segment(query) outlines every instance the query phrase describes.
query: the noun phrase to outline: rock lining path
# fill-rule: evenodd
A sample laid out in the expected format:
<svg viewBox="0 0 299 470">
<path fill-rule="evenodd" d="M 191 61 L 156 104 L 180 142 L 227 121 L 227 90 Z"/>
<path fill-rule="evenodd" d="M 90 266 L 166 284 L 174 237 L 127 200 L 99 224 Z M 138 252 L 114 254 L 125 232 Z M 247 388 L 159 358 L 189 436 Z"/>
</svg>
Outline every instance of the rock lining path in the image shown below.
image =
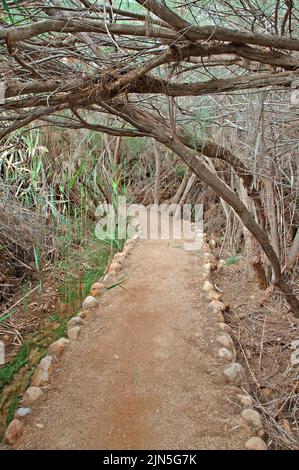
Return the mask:
<svg viewBox="0 0 299 470">
<path fill-rule="evenodd" d="M 185 251 L 181 241 L 139 241 L 126 261 L 124 271 L 128 273 L 124 284 L 126 291 L 116 288 L 104 294 L 96 311 L 87 313 L 87 325 L 83 327 L 79 341 L 72 341 L 68 347 L 44 399 L 35 405 L 31 417 L 31 425 L 26 426 L 24 433 L 15 448 L 28 449 L 243 449 L 249 434 L 240 424 L 240 410 L 230 386 L 226 385 L 222 374 L 223 366 L 217 354 L 219 347 L 215 340 L 219 331 L 211 316 L 202 287 L 201 268 L 202 262 L 199 253 Z"/>
</svg>

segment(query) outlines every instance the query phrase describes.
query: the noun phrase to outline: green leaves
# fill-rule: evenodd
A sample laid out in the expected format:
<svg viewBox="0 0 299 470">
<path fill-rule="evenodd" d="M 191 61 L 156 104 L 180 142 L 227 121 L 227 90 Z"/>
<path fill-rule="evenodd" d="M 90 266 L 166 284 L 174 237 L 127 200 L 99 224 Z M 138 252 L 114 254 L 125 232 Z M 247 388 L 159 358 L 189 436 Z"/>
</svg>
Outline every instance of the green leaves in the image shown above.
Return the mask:
<svg viewBox="0 0 299 470">
<path fill-rule="evenodd" d="M 11 24 L 14 24 L 13 16 L 12 15 L 9 7 L 6 0 L 2 0 L 2 4 L 5 11 L 6 12 L 8 17 Z"/>
<path fill-rule="evenodd" d="M 239 257 L 235 255 L 230 256 L 226 261 L 225 264 L 228 266 L 234 265 L 239 263 Z"/>
<path fill-rule="evenodd" d="M 15 309 L 10 312 L 1 317 L 0 318 L 0 323 L 4 321 L 8 318 L 12 316 L 16 311 L 16 309 Z"/>
</svg>

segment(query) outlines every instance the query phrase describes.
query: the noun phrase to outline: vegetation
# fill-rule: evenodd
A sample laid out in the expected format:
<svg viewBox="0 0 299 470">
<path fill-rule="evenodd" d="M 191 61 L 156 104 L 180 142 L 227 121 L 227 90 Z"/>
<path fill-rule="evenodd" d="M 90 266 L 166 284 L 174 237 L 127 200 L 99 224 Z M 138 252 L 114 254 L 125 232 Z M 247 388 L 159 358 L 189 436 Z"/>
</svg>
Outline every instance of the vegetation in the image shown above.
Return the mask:
<svg viewBox="0 0 299 470">
<path fill-rule="evenodd" d="M 294 316 L 299 318 L 298 281 L 299 235 L 298 91 L 299 71 L 298 5 L 294 1 L 264 0 L 195 0 L 191 2 L 150 0 L 91 1 L 87 0 L 0 0 L 0 73 L 4 94 L 0 110 L 0 300 L 3 310 L 0 314 L 0 335 L 7 336 L 15 351 L 22 345 L 14 359 L 0 371 L 0 384 L 8 384 L 21 369 L 28 356 L 26 343 L 20 337 L 32 317 L 32 304 L 46 293 L 50 283 L 59 281 L 60 291 L 54 302 L 68 304 L 66 316 L 77 307 L 92 285 L 103 274 L 109 258 L 123 246 L 119 239 L 100 241 L 94 235 L 98 204 L 105 202 L 116 205 L 119 194 L 136 203 L 204 203 L 206 229 L 220 236 L 228 267 L 248 265 L 262 291 Z M 65 321 L 49 308 L 45 319 L 59 319 L 58 334 L 64 333 Z M 8 415 L 10 420 L 17 402 L 13 399 Z M 40 318 L 35 317 L 34 328 L 40 329 Z"/>
<path fill-rule="evenodd" d="M 185 7 L 170 1 L 168 6 L 155 0 L 129 2 L 124 10 L 122 4 L 108 7 L 86 1 L 77 3 L 39 2 L 34 9 L 29 2 L 3 2 L 3 20 L 5 25 L 0 32 L 6 100 L 2 107 L 4 124 L 0 135 L 7 146 L 12 133 L 34 122 L 41 126 L 52 126 L 103 132 L 117 137 L 114 155 L 110 153 L 113 176 L 109 187 L 118 188 L 120 175 L 124 170 L 120 147 L 121 137 L 154 137 L 185 162 L 192 172 L 215 191 L 235 212 L 249 232 L 250 242 L 246 231 L 243 235 L 266 267 L 264 276 L 281 290 L 294 313 L 298 315 L 299 307 L 298 300 L 285 276 L 285 264 L 293 266 L 298 240 L 286 219 L 282 221 L 281 233 L 290 234 L 295 243 L 290 259 L 284 243 L 277 233 L 276 199 L 281 197 L 281 180 L 289 169 L 294 175 L 294 161 L 277 165 L 276 155 L 285 156 L 290 149 L 276 145 L 280 126 L 273 123 L 266 127 L 269 111 L 273 117 L 273 94 L 269 90 L 279 87 L 289 89 L 295 86 L 298 63 L 298 44 L 295 5 L 276 2 L 239 2 L 193 2 Z M 259 128 L 247 133 L 250 142 L 243 142 L 245 127 L 230 119 L 234 105 L 244 123 L 244 109 L 250 102 L 250 94 L 239 95 L 234 92 L 250 89 L 257 90 Z M 73 189 L 82 169 L 80 163 L 67 186 L 59 184 L 61 198 Z M 249 161 L 238 156 L 240 141 L 250 146 Z M 233 179 L 228 186 L 225 176 L 220 179 L 219 162 L 232 173 Z M 33 184 L 43 167 L 33 158 L 31 163 Z M 291 103 L 290 96 L 280 92 L 274 95 L 277 102 L 287 106 Z M 22 139 L 29 139 L 31 148 L 36 149 L 36 138 L 26 137 L 28 130 L 22 131 Z M 231 104 L 227 105 L 219 93 L 231 92 Z M 213 105 L 205 99 L 204 95 L 213 96 Z M 102 186 L 102 193 L 109 199 L 109 191 Z M 219 116 L 223 103 L 228 112 Z M 228 129 L 219 136 L 219 127 Z M 214 161 L 208 165 L 204 161 L 208 158 Z M 194 150 L 203 156 L 197 159 Z M 207 129 L 212 140 L 207 140 Z"/>
</svg>

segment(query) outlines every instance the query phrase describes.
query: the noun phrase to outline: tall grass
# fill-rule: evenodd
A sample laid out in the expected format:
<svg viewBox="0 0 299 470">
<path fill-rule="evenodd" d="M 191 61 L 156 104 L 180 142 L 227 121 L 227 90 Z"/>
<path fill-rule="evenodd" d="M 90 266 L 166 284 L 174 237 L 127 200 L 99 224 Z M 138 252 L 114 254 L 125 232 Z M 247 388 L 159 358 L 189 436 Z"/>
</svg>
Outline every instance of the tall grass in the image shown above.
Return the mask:
<svg viewBox="0 0 299 470">
<path fill-rule="evenodd" d="M 8 137 L 1 149 L 0 172 L 1 183 L 13 193 L 13 199 L 22 207 L 39 214 L 41 222 L 49 228 L 51 242 L 45 251 L 36 238 L 32 247 L 32 257 L 36 275 L 39 279 L 39 292 L 43 291 L 42 283 L 45 271 L 54 270 L 62 281 L 61 294 L 66 302 L 76 298 L 78 302 L 88 291 L 91 285 L 102 272 L 115 245 L 109 248 L 103 243 L 97 245 L 98 255 L 92 252 L 90 245 L 95 246 L 96 242 L 92 237 L 96 222 L 95 217 L 96 203 L 102 198 L 97 184 L 102 182 L 100 171 L 95 176 L 93 170 L 97 163 L 99 139 L 87 132 L 82 135 L 71 134 L 56 130 L 46 131 L 35 129 L 21 133 L 16 132 Z M 23 299 L 22 310 L 27 317 L 28 291 L 32 287 L 25 281 L 22 294 Z M 91 256 L 99 266 L 88 266 L 88 260 Z M 9 317 L 15 313 L 15 308 L 8 312 Z M 78 276 L 78 282 L 73 282 L 72 276 Z M 84 285 L 80 285 L 82 275 Z"/>
</svg>

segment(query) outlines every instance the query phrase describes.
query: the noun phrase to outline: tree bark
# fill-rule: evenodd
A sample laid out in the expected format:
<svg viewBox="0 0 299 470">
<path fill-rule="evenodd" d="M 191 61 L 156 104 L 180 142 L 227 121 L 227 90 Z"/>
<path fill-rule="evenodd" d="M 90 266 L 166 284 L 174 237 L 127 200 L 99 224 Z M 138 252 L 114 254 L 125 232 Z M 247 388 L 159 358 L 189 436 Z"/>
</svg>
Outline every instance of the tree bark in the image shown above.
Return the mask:
<svg viewBox="0 0 299 470">
<path fill-rule="evenodd" d="M 113 162 L 114 168 L 114 179 L 115 181 L 119 181 L 120 179 L 121 173 L 120 175 L 121 153 L 121 143 L 122 137 L 120 136 L 118 136 L 116 140 L 116 143 L 114 153 L 114 164 Z"/>
<path fill-rule="evenodd" d="M 132 124 L 139 129 L 147 132 L 179 156 L 196 175 L 209 186 L 232 207 L 243 223 L 260 245 L 271 265 L 274 276 L 274 283 L 284 294 L 286 300 L 293 311 L 295 316 L 299 318 L 299 301 L 289 285 L 285 281 L 281 269 L 280 263 L 267 235 L 256 222 L 253 216 L 235 193 L 216 175 L 211 172 L 208 168 L 195 154 L 188 150 L 182 142 L 177 137 L 172 135 L 170 130 L 166 125 L 154 118 L 152 114 L 144 111 L 125 103 L 117 102 L 112 109 L 115 113 Z"/>
<path fill-rule="evenodd" d="M 177 204 L 179 201 L 184 191 L 188 181 L 191 174 L 191 172 L 189 168 L 185 174 L 181 183 L 178 188 L 177 192 L 176 193 L 171 200 L 172 205 L 173 204 Z"/>
<path fill-rule="evenodd" d="M 155 164 L 155 170 L 154 191 L 154 204 L 159 204 L 160 202 L 160 186 L 161 166 L 161 157 L 159 151 L 158 145 L 156 141 L 154 141 Z"/>
<path fill-rule="evenodd" d="M 288 256 L 288 260 L 287 265 L 288 269 L 292 268 L 292 267 L 299 258 L 299 230 L 298 228 L 292 245 L 292 246 L 289 251 Z"/>
</svg>

